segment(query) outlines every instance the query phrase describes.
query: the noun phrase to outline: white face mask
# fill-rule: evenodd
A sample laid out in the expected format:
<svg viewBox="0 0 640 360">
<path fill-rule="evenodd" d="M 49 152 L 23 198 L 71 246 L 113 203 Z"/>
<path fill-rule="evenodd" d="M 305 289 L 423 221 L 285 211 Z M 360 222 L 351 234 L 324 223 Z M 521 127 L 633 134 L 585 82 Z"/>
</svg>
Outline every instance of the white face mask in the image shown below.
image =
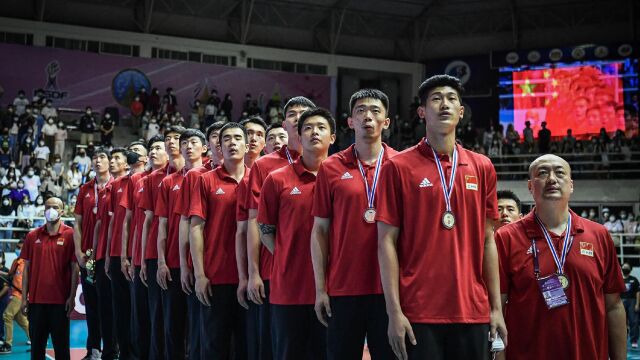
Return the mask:
<svg viewBox="0 0 640 360">
<path fill-rule="evenodd" d="M 609 219 L 610 222 L 614 222 L 615 220 L 615 216 L 610 216 Z"/>
<path fill-rule="evenodd" d="M 34 175 L 34 171 L 31 170 L 27 172 L 28 177 L 29 176 L 33 176 Z"/>
<path fill-rule="evenodd" d="M 60 216 L 60 215 L 56 209 L 50 208 L 44 211 L 46 212 L 44 213 L 45 217 L 48 222 L 54 222 L 58 220 Z"/>
<path fill-rule="evenodd" d="M 10 202 L 7 200 L 3 200 L 3 202 L 2 202 L 4 206 L 8 206 Z"/>
</svg>

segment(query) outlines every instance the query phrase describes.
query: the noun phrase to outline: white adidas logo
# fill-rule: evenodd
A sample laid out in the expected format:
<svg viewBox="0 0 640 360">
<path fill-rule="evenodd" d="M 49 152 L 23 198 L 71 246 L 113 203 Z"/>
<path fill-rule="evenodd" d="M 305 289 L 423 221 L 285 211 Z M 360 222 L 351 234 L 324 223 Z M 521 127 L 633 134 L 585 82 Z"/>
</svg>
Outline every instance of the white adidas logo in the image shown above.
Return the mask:
<svg viewBox="0 0 640 360">
<path fill-rule="evenodd" d="M 119 193 L 123 192 L 123 189 L 122 188 L 118 188 L 120 189 L 116 192 Z"/>
<path fill-rule="evenodd" d="M 144 191 L 144 188 L 140 188 L 138 192 L 141 193 Z"/>
<path fill-rule="evenodd" d="M 218 195 L 220 195 L 225 194 L 225 193 L 222 188 L 218 188 L 215 194 Z"/>
<path fill-rule="evenodd" d="M 38 238 L 35 242 L 35 244 L 37 244 L 41 243 L 41 240 L 39 239 Z"/>
<path fill-rule="evenodd" d="M 296 187 L 294 187 L 290 193 L 290 195 L 300 195 L 301 193 L 301 191 Z"/>
<path fill-rule="evenodd" d="M 180 186 L 176 184 L 173 188 L 172 191 L 176 191 L 180 189 Z"/>
<path fill-rule="evenodd" d="M 533 250 L 532 246 L 530 246 L 527 251 L 526 253 L 527 255 L 532 254 Z M 538 253 L 541 251 L 537 249 L 536 248 L 537 252 Z"/>
<path fill-rule="evenodd" d="M 420 188 L 428 187 L 432 187 L 434 185 L 426 178 L 425 177 L 419 185 Z"/>
<path fill-rule="evenodd" d="M 85 196 L 85 198 L 89 198 L 90 196 L 90 195 L 88 192 Z"/>
<path fill-rule="evenodd" d="M 347 179 L 352 179 L 353 177 L 349 172 L 345 172 L 342 176 L 341 178 L 342 180 Z"/>
</svg>

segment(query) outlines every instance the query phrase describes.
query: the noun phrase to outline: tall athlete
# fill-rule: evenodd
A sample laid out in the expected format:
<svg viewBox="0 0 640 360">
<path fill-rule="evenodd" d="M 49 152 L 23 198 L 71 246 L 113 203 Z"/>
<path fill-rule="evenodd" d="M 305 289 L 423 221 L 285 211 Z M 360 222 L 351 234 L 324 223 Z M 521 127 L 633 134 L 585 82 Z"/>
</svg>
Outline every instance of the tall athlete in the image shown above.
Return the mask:
<svg viewBox="0 0 640 360">
<path fill-rule="evenodd" d="M 311 236 L 311 250 L 316 285 L 315 308 L 317 317 L 328 329 L 327 354 L 329 359 L 361 359 L 365 337 L 373 359 L 390 359 L 394 356 L 387 338 L 388 318 L 386 314 L 377 256 L 377 229 L 375 224 L 376 192 L 380 167 L 385 161 L 397 154 L 395 150 L 383 143 L 381 137 L 383 130 L 389 128 L 390 120 L 388 116 L 389 102 L 387 95 L 376 89 L 364 89 L 354 93 L 350 100 L 351 115 L 348 119 L 349 127 L 355 130 L 355 144 L 325 160 L 318 173 L 313 204 L 314 225 Z"/>
<path fill-rule="evenodd" d="M 189 338 L 188 347 L 189 359 L 200 359 L 201 354 L 200 327 L 200 303 L 193 289 L 195 280 L 193 274 L 193 264 L 190 252 L 190 240 L 189 233 L 190 223 L 189 212 L 191 204 L 191 195 L 197 182 L 197 178 L 216 167 L 222 162 L 222 157 L 218 143 L 220 130 L 225 123 L 223 122 L 217 122 L 207 127 L 207 136 L 209 153 L 211 154 L 210 160 L 200 166 L 196 166 L 189 170 L 184 177 L 181 189 L 181 196 L 175 207 L 175 212 L 180 215 L 179 253 L 180 259 L 180 273 L 182 289 L 187 296 L 188 328 Z"/>
<path fill-rule="evenodd" d="M 182 167 L 183 158 L 180 154 L 179 138 L 185 128 L 176 126 L 166 128 L 164 135 L 165 148 L 170 162 L 163 168 L 155 171 L 146 177 L 145 190 L 142 197 L 141 206 L 145 211 L 145 222 L 143 226 L 142 241 L 142 250 L 144 257 L 141 267 L 140 276 L 142 280 L 148 287 L 149 311 L 151 324 L 150 353 L 150 359 L 160 359 L 164 353 L 164 326 L 162 314 L 161 289 L 156 280 L 158 264 L 157 259 L 158 255 L 157 244 L 159 218 L 155 213 L 155 205 L 158 201 L 160 186 L 164 178 L 175 172 L 176 167 Z"/>
<path fill-rule="evenodd" d="M 109 155 L 104 151 L 95 151 L 92 157 L 92 166 L 96 174 L 95 178 L 80 187 L 77 204 L 74 210 L 75 215 L 74 234 L 75 255 L 81 268 L 81 280 L 85 304 L 87 324 L 87 340 L 86 344 L 87 354 L 84 359 L 99 359 L 101 355 L 101 345 L 100 322 L 97 291 L 95 282 L 95 278 L 87 278 L 86 263 L 90 258 L 86 256 L 87 250 L 93 250 L 94 232 L 99 203 L 98 193 L 112 180 L 109 170 Z M 95 252 L 91 258 L 95 259 Z"/>
<path fill-rule="evenodd" d="M 305 97 L 299 96 L 290 99 L 284 106 L 285 118 L 282 125 L 288 135 L 288 143 L 277 151 L 256 161 L 252 167 L 248 185 L 249 191 L 245 200 L 248 211 L 247 234 L 248 281 L 247 293 L 250 300 L 259 305 L 260 333 L 260 359 L 272 359 L 269 299 L 269 282 L 272 264 L 272 256 L 265 247 L 261 246 L 259 229 L 256 220 L 262 185 L 267 176 L 275 170 L 292 163 L 300 156 L 302 149 L 297 131 L 298 120 L 303 112 L 316 106 L 315 104 Z"/>
<path fill-rule="evenodd" d="M 260 156 L 265 145 L 265 135 L 267 126 L 262 118 L 256 115 L 257 116 L 252 116 L 240 122 L 240 124 L 244 126 L 247 131 L 249 149 L 245 157 L 245 163 L 250 169 L 253 164 Z"/>
<path fill-rule="evenodd" d="M 135 182 L 135 186 L 129 189 L 127 196 L 122 200 L 121 205 L 127 209 L 127 217 L 132 218 L 128 229 L 126 221 L 123 230 L 123 237 L 130 232 L 131 252 L 131 266 L 127 267 L 127 260 L 123 261 L 123 270 L 133 283 L 132 298 L 133 302 L 132 311 L 133 315 L 131 340 L 135 345 L 136 352 L 139 359 L 148 359 L 150 350 L 150 340 L 151 326 L 149 306 L 148 290 L 140 275 L 144 256 L 142 248 L 142 236 L 145 225 L 145 210 L 141 207 L 143 196 L 148 189 L 144 190 L 148 174 L 165 168 L 168 162 L 168 158 L 165 148 L 164 138 L 158 135 L 150 139 L 147 144 L 150 169 L 144 172 L 140 178 Z M 151 220 L 146 226 L 150 226 Z M 123 244 L 123 249 L 127 247 Z"/>
<path fill-rule="evenodd" d="M 257 221 L 260 225 L 261 241 L 273 255 L 273 266 L 271 274 L 271 287 L 270 300 L 272 315 L 273 341 L 274 359 L 326 359 L 326 330 L 316 318 L 314 310 L 315 294 L 313 282 L 313 268 L 310 256 L 310 238 L 313 225 L 313 217 L 311 212 L 316 176 L 322 162 L 327 158 L 329 146 L 335 142 L 335 120 L 330 112 L 324 109 L 316 108 L 303 113 L 298 122 L 298 134 L 303 150 L 303 155 L 292 164 L 281 168 L 271 173 L 265 181 L 261 191 L 260 202 Z"/>
<path fill-rule="evenodd" d="M 244 157 L 247 151 L 247 135 L 244 127 L 237 123 L 232 122 L 225 125 L 220 132 L 221 147 L 224 158 L 223 164 L 199 177 L 192 196 L 192 204 L 190 208 L 191 224 L 190 238 L 195 280 L 195 291 L 201 303 L 201 338 L 202 358 L 225 359 L 229 357 L 233 338 L 235 359 L 247 359 L 245 336 L 245 311 L 238 303 L 236 295 L 238 284 L 238 277 L 235 253 L 235 235 L 236 231 L 235 210 L 237 203 L 237 186 L 248 173 L 248 169 L 244 164 Z"/>
<path fill-rule="evenodd" d="M 496 230 L 501 227 L 519 220 L 523 217 L 521 209 L 521 202 L 515 193 L 509 190 L 498 190 L 497 193 L 497 197 L 498 211 L 500 216 L 500 220 L 496 227 Z"/>
<path fill-rule="evenodd" d="M 507 341 L 500 300 L 497 252 L 493 236 L 493 224 L 498 219 L 496 193 L 496 173 L 488 158 L 464 149 L 455 142 L 456 127 L 464 111 L 461 101 L 462 87 L 458 79 L 447 75 L 436 75 L 424 81 L 418 91 L 420 102 L 417 114 L 426 121 L 426 137 L 416 146 L 395 156 L 383 165 L 380 176 L 376 214 L 378 229 L 378 251 L 381 276 L 389 322 L 388 333 L 392 348 L 399 359 L 483 359 L 488 357 L 488 337 L 494 338 L 496 330 Z"/>
<path fill-rule="evenodd" d="M 115 148 L 109 153 L 105 152 L 104 156 L 110 156 L 110 163 L 109 167 L 111 175 L 114 180 L 109 183 L 104 189 L 98 192 L 99 199 L 99 203 L 94 232 L 94 249 L 96 264 L 96 280 L 101 330 L 103 345 L 103 349 L 101 357 L 108 360 L 118 358 L 119 356 L 119 348 L 116 336 L 116 332 L 114 318 L 114 299 L 111 287 L 111 282 L 108 271 L 110 266 L 107 263 L 109 252 L 109 237 L 111 234 L 109 230 L 109 226 L 111 219 L 114 215 L 111 204 L 112 200 L 112 194 L 115 190 L 113 186 L 116 182 L 119 184 L 129 168 L 126 162 L 126 150 L 123 148 Z M 105 151 L 102 148 L 95 152 Z"/>
<path fill-rule="evenodd" d="M 288 139 L 288 135 L 286 131 L 283 127 L 281 123 L 274 123 L 269 125 L 266 132 L 266 142 L 264 150 L 266 154 L 270 154 L 274 152 L 279 151 L 283 146 L 287 145 Z"/>
</svg>

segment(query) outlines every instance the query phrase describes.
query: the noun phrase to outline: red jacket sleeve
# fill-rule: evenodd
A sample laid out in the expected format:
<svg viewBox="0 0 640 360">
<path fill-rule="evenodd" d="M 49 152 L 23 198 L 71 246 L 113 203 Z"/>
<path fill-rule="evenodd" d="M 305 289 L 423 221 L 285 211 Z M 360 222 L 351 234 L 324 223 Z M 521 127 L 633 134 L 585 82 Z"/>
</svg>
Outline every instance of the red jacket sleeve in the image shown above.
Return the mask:
<svg viewBox="0 0 640 360">
<path fill-rule="evenodd" d="M 257 221 L 262 224 L 274 225 L 278 225 L 278 218 L 280 203 L 280 192 L 276 183 L 270 174 L 265 181 L 261 190 L 260 201 L 258 208 L 258 212 Z"/>
<path fill-rule="evenodd" d="M 312 216 L 323 218 L 330 218 L 333 216 L 332 199 L 332 194 L 330 182 L 328 178 L 327 169 L 325 166 L 321 166 L 317 174 L 315 186 L 314 197 L 312 211 Z"/>
</svg>

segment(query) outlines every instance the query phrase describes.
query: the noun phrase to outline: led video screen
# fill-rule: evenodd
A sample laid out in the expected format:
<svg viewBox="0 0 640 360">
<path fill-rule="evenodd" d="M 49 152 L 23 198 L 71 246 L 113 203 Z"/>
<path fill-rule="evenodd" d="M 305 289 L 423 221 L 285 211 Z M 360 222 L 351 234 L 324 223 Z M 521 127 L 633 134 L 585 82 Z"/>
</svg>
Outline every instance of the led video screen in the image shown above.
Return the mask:
<svg viewBox="0 0 640 360">
<path fill-rule="evenodd" d="M 605 128 L 608 133 L 612 133 L 619 129 L 624 131 L 629 125 L 629 116 L 625 116 L 625 109 L 633 108 L 637 111 L 637 101 L 638 81 L 637 67 L 638 61 L 629 59 L 624 61 L 596 61 L 571 64 L 550 64 L 541 66 L 505 67 L 499 69 L 500 122 L 505 126 L 512 123 L 517 131 L 522 134 L 526 121 L 530 122 L 535 137 L 544 120 L 554 137 L 564 136 L 569 128 L 573 133 L 577 138 L 587 138 Z"/>
</svg>

